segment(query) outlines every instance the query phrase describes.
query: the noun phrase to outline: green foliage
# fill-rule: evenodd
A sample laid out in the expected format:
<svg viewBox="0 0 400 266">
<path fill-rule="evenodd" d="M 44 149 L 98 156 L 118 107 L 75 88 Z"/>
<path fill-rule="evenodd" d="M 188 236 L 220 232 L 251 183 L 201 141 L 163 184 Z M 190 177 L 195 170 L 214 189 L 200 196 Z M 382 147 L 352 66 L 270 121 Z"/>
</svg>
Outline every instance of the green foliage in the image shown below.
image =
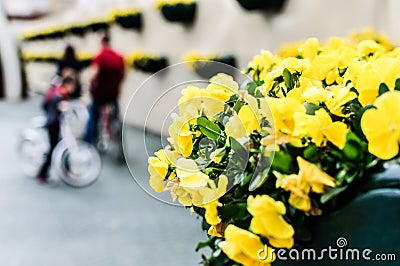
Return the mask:
<svg viewBox="0 0 400 266">
<path fill-rule="evenodd" d="M 208 120 L 208 119 L 204 117 L 200 117 L 198 118 L 197 119 L 197 123 L 201 132 L 202 133 L 206 136 L 214 140 L 216 140 L 221 137 L 223 137 L 221 129 L 218 125 Z"/>
</svg>

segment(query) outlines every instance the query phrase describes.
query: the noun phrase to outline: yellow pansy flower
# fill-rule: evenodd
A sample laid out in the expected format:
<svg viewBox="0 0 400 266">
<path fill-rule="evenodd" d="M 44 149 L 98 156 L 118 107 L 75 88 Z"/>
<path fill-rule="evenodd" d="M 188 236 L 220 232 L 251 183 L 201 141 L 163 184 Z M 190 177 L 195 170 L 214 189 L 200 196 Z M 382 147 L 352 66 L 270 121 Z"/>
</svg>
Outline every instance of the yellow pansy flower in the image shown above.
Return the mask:
<svg viewBox="0 0 400 266">
<path fill-rule="evenodd" d="M 190 118 L 178 116 L 175 113 L 173 116 L 173 122 L 169 128 L 168 132 L 171 138 L 171 141 L 175 149 L 181 153 L 185 157 L 189 156 L 192 152 L 193 148 L 192 135 L 194 134 L 190 129 L 189 123 L 194 117 L 188 117 Z"/>
<path fill-rule="evenodd" d="M 218 179 L 218 187 L 215 183 L 215 181 L 211 180 L 208 181 L 208 187 L 202 188 L 199 192 L 202 198 L 201 197 L 201 202 L 195 202 L 195 205 L 200 206 L 211 203 L 218 200 L 221 197 L 225 194 L 227 190 L 228 180 L 227 176 L 223 175 L 220 175 Z"/>
<path fill-rule="evenodd" d="M 225 132 L 227 136 L 228 137 L 232 137 L 236 139 L 241 138 L 247 135 L 247 132 L 245 127 L 242 121 L 239 117 L 239 116 L 235 114 L 231 117 L 230 117 L 226 125 L 225 126 Z"/>
<path fill-rule="evenodd" d="M 163 191 L 164 189 L 165 183 L 164 181 L 166 177 L 168 170 L 168 164 L 165 162 L 156 157 L 149 157 L 148 162 L 148 171 L 150 174 L 150 178 L 149 182 L 151 187 L 157 192 L 159 193 Z"/>
<path fill-rule="evenodd" d="M 243 105 L 239 111 L 238 116 L 238 117 L 242 122 L 247 134 L 249 134 L 253 132 L 255 130 L 260 130 L 260 124 L 254 111 L 249 105 Z"/>
<path fill-rule="evenodd" d="M 399 152 L 400 132 L 400 92 L 396 91 L 388 92 L 378 97 L 374 104 L 375 108 L 366 110 L 361 120 L 361 127 L 368 141 L 368 148 L 370 153 L 382 159 L 387 160 L 396 156 Z"/>
<path fill-rule="evenodd" d="M 309 38 L 301 45 L 300 45 L 298 49 L 303 58 L 308 58 L 313 59 L 316 55 L 317 57 L 320 48 L 318 39 L 316 38 Z"/>
<path fill-rule="evenodd" d="M 232 95 L 236 94 L 239 88 L 239 87 L 238 83 L 234 80 L 232 76 L 223 73 L 219 73 L 211 78 L 209 81 L 210 83 L 205 90 L 210 92 L 210 94 L 216 94 L 215 98 L 219 99 L 223 101 L 227 101 Z"/>
<path fill-rule="evenodd" d="M 310 61 L 307 59 L 299 59 L 294 57 L 290 57 L 285 59 L 280 63 L 280 64 L 276 71 L 282 73 L 283 73 L 283 71 L 286 67 L 290 72 L 294 73 L 293 72 L 297 71 L 301 73 L 307 69 L 310 65 Z"/>
<path fill-rule="evenodd" d="M 301 113 L 305 114 L 307 109 L 303 106 L 301 102 L 294 98 L 267 98 L 266 101 L 271 111 L 276 130 L 276 132 L 279 132 L 287 134 L 292 134 L 295 126 L 295 122 L 294 115 L 297 113 Z"/>
<path fill-rule="evenodd" d="M 362 55 L 368 56 L 372 54 L 385 52 L 386 49 L 375 41 L 371 40 L 364 40 L 360 42 L 357 47 L 357 51 Z"/>
<path fill-rule="evenodd" d="M 266 260 L 261 260 L 259 257 L 260 250 L 264 250 L 267 254 L 273 254 L 273 252 L 269 246 L 266 251 L 265 247 L 258 236 L 250 232 L 231 224 L 226 227 L 224 237 L 225 235 L 225 241 L 220 242 L 218 245 L 225 254 L 231 259 L 245 266 L 270 265 L 275 259 L 267 256 Z"/>
<path fill-rule="evenodd" d="M 279 49 L 277 53 L 281 58 L 296 57 L 299 55 L 299 46 L 303 43 L 301 42 L 296 42 L 294 43 L 287 43 L 282 45 Z"/>
<path fill-rule="evenodd" d="M 205 213 L 204 217 L 205 217 L 207 223 L 211 225 L 216 225 L 220 223 L 221 221 L 221 220 L 218 215 L 218 212 L 217 207 L 222 206 L 222 204 L 217 201 L 214 201 L 210 203 L 204 205 L 203 208 L 205 208 Z"/>
<path fill-rule="evenodd" d="M 311 87 L 305 91 L 301 96 L 306 102 L 318 105 L 325 102 L 330 96 L 330 92 L 322 88 L 315 87 Z"/>
<path fill-rule="evenodd" d="M 351 91 L 348 87 L 340 86 L 331 86 L 326 88 L 326 91 L 330 92 L 327 97 L 325 101 L 325 104 L 331 113 L 337 116 L 345 116 L 342 112 L 343 106 L 352 100 L 357 98 L 357 94 L 356 93 Z"/>
<path fill-rule="evenodd" d="M 209 177 L 205 174 L 201 172 L 196 163 L 194 160 L 192 160 L 184 158 L 181 158 L 177 160 L 176 170 L 176 174 L 180 181 L 179 186 L 185 188 L 189 189 L 198 190 L 205 187 L 209 181 Z"/>
<path fill-rule="evenodd" d="M 390 89 L 394 88 L 396 79 L 400 76 L 400 60 L 386 57 L 382 57 L 373 62 L 368 63 L 362 66 L 359 70 L 359 74 L 357 80 L 352 80 L 356 88 L 359 93 L 359 99 L 360 103 L 364 106 L 368 104 L 372 104 L 378 96 L 379 87 L 381 83 L 385 83 Z"/>
<path fill-rule="evenodd" d="M 267 75 L 268 71 L 270 71 L 275 66 L 277 62 L 277 58 L 273 56 L 271 52 L 270 51 L 262 50 L 260 55 L 256 55 L 253 59 L 248 65 L 248 68 L 257 69 L 260 71 L 259 76 L 262 80 Z"/>
<path fill-rule="evenodd" d="M 309 68 L 304 72 L 304 76 L 312 79 L 321 81 L 325 79 L 327 84 L 332 84 L 336 79 L 339 74 L 338 69 L 338 65 L 337 60 L 334 56 L 333 54 L 321 54 L 323 55 L 319 55 L 312 60 Z"/>
<path fill-rule="evenodd" d="M 294 233 L 293 227 L 284 220 L 283 215 L 285 215 L 286 211 L 285 205 L 281 202 L 275 200 L 267 195 L 259 195 L 255 197 L 250 196 L 247 201 L 247 208 L 249 212 L 253 217 L 250 226 L 253 232 L 267 237 L 271 245 L 278 248 L 291 248 L 294 243 L 293 237 Z"/>
<path fill-rule="evenodd" d="M 167 145 L 164 149 L 160 149 L 160 150 L 154 153 L 161 161 L 174 166 L 176 165 L 177 160 L 181 155 L 180 153 L 175 150 L 173 150 L 172 151 L 171 146 Z"/>
<path fill-rule="evenodd" d="M 179 99 L 178 104 L 181 110 L 185 110 L 186 105 L 193 105 L 198 109 L 200 109 L 201 105 L 201 97 L 205 96 L 205 90 L 201 90 L 201 89 L 195 86 L 189 86 L 181 90 L 182 97 Z"/>
<path fill-rule="evenodd" d="M 286 190 L 291 192 L 289 199 L 290 204 L 297 209 L 305 211 L 309 211 L 311 208 L 311 202 L 308 194 L 312 191 L 312 192 L 320 194 L 324 193 L 326 187 L 335 187 L 335 180 L 330 176 L 321 170 L 315 165 L 307 161 L 300 157 L 297 157 L 297 161 L 299 166 L 299 173 L 296 175 L 283 175 L 275 171 L 273 172 L 277 178 L 276 187 L 278 188 L 280 187 Z"/>
<path fill-rule="evenodd" d="M 346 141 L 347 131 L 348 133 L 347 125 L 342 122 L 337 121 L 333 123 L 331 118 L 324 108 L 320 108 L 319 110 L 315 111 L 315 115 L 310 115 L 298 113 L 294 114 L 295 122 L 295 129 L 293 135 L 301 138 L 306 136 L 311 137 L 317 146 L 323 146 L 325 138 L 336 146 L 340 149 L 344 148 Z"/>
</svg>

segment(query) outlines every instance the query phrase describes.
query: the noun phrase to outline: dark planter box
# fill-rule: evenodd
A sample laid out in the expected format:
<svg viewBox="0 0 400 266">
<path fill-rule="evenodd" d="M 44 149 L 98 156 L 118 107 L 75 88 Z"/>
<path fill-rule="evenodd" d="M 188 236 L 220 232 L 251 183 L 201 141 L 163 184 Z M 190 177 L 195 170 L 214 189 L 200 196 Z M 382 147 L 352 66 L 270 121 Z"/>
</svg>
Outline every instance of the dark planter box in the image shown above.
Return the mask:
<svg viewBox="0 0 400 266">
<path fill-rule="evenodd" d="M 280 11 L 284 5 L 285 1 L 286 0 L 237 0 L 241 6 L 245 9 L 250 11 L 255 10 L 265 10 L 276 11 Z"/>
<path fill-rule="evenodd" d="M 182 4 L 180 3 L 181 4 L 171 5 L 166 5 L 162 6 L 161 11 L 163 15 L 167 20 L 171 22 L 175 22 L 192 23 L 194 20 L 196 12 L 197 7 L 197 3 L 186 4 Z"/>
<path fill-rule="evenodd" d="M 66 35 L 65 34 L 64 30 L 58 30 L 47 34 L 43 34 L 44 39 L 55 39 L 62 38 Z"/>
<path fill-rule="evenodd" d="M 84 36 L 87 30 L 88 29 L 84 26 L 75 26 L 71 27 L 67 30 L 73 35 L 80 36 L 80 37 Z"/>
<path fill-rule="evenodd" d="M 138 14 L 134 14 L 123 16 L 117 16 L 115 20 L 115 22 L 123 28 L 128 29 L 134 29 L 141 30 L 142 28 L 142 14 L 140 13 L 136 13 Z"/>
<path fill-rule="evenodd" d="M 102 30 L 108 30 L 110 26 L 111 25 L 107 22 L 93 22 L 95 23 L 91 23 L 86 26 L 86 29 L 95 32 Z"/>
<path fill-rule="evenodd" d="M 319 217 L 310 218 L 309 225 L 312 237 L 311 241 L 303 243 L 301 247 L 297 248 L 300 252 L 305 260 L 296 262 L 290 259 L 286 261 L 278 260 L 271 265 L 342 265 L 346 266 L 363 265 L 399 265 L 400 253 L 400 166 L 394 166 L 381 173 L 373 175 L 369 180 L 360 180 L 359 184 L 338 199 L 343 207 Z M 383 262 L 375 259 L 375 254 L 384 254 L 387 260 Z M 316 251 L 315 260 L 312 253 L 310 256 L 308 251 L 302 255 L 304 249 L 312 249 Z M 321 256 L 322 249 L 328 250 Z M 331 248 L 333 258 L 328 254 Z M 393 261 L 395 255 L 396 261 Z"/>
<path fill-rule="evenodd" d="M 35 58 L 31 58 L 27 60 L 24 61 L 28 62 L 32 62 L 45 63 L 49 63 L 54 64 L 58 62 L 59 60 L 59 58 L 53 57 L 37 57 Z"/>
<path fill-rule="evenodd" d="M 161 57 L 157 59 L 145 58 L 141 60 L 137 60 L 133 63 L 133 67 L 144 72 L 151 73 L 155 73 L 167 67 L 168 65 L 168 59 L 165 57 Z"/>
<path fill-rule="evenodd" d="M 221 57 L 212 59 L 212 61 L 196 61 L 194 64 L 194 69 L 196 73 L 197 74 L 201 77 L 207 79 L 209 79 L 215 75 L 219 73 L 224 73 L 233 76 L 235 72 L 235 69 L 231 69 L 236 67 L 236 61 L 235 57 L 231 55 Z"/>
</svg>

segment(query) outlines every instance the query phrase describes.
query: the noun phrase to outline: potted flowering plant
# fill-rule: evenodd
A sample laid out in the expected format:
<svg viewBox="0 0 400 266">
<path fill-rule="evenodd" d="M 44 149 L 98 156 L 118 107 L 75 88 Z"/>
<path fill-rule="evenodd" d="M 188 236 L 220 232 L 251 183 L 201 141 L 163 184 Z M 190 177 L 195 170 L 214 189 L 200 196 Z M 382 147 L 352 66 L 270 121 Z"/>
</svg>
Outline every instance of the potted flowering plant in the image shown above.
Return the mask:
<svg viewBox="0 0 400 266">
<path fill-rule="evenodd" d="M 240 5 L 245 9 L 250 11 L 255 10 L 263 10 L 276 11 L 280 11 L 284 5 L 286 1 L 284 0 L 237 0 Z"/>
<path fill-rule="evenodd" d="M 100 31 L 104 31 L 108 30 L 111 24 L 111 19 L 103 19 L 101 20 L 94 20 L 90 22 L 88 22 L 85 26 L 85 30 L 88 31 L 96 32 Z"/>
<path fill-rule="evenodd" d="M 142 13 L 137 9 L 131 9 L 133 10 L 116 11 L 112 13 L 112 17 L 115 22 L 123 28 L 128 29 L 134 29 L 141 30 L 142 26 Z"/>
<path fill-rule="evenodd" d="M 49 28 L 36 32 L 27 33 L 22 36 L 22 40 L 27 41 L 43 40 L 52 39 L 63 38 L 65 35 L 65 29 L 60 27 L 52 27 L 54 28 Z"/>
<path fill-rule="evenodd" d="M 196 52 L 191 52 L 185 55 L 183 60 L 190 63 L 188 65 L 201 77 L 208 79 L 217 74 L 220 68 L 215 66 L 220 66 L 222 65 L 213 63 L 216 62 L 224 64 L 232 67 L 236 67 L 236 60 L 235 56 L 230 54 L 224 55 L 202 55 Z M 234 69 L 229 67 L 225 69 L 228 71 Z M 228 73 L 224 73 L 233 75 L 233 73 Z"/>
<path fill-rule="evenodd" d="M 140 52 L 135 52 L 130 55 L 130 56 L 128 60 L 130 65 L 134 68 L 144 72 L 151 73 L 155 73 L 167 67 L 168 65 L 168 60 L 166 57 L 162 56 L 161 57 L 153 54 Z"/>
<path fill-rule="evenodd" d="M 171 22 L 175 22 L 192 23 L 194 20 L 197 7 L 197 3 L 193 0 L 160 0 L 156 2 L 156 6 L 161 12 L 165 19 Z"/>
<path fill-rule="evenodd" d="M 266 50 L 254 57 L 246 72 L 253 78 L 245 86 L 238 84 L 231 76 L 219 74 L 211 78 L 208 86 L 201 87 L 190 86 L 182 91 L 182 98 L 178 101 L 179 113 L 175 115 L 168 131 L 170 145 L 158 151 L 149 160 L 150 185 L 157 192 L 169 191 L 174 199 L 203 218 L 203 228 L 209 233 L 209 240 L 198 245 L 197 250 L 208 246 L 212 251 L 209 257 L 203 256 L 204 265 L 262 265 L 279 264 L 274 250 L 281 249 L 287 250 L 303 246 L 312 239 L 323 239 L 324 235 L 332 235 L 332 226 L 359 233 L 358 244 L 373 244 L 377 239 L 366 238 L 366 231 L 375 232 L 376 238 L 382 238 L 382 233 L 391 244 L 400 236 L 396 214 L 388 214 L 389 221 L 368 212 L 368 207 L 382 215 L 382 206 L 393 205 L 396 213 L 400 210 L 399 175 L 391 171 L 392 178 L 382 178 L 381 171 L 399 163 L 386 164 L 399 156 L 400 128 L 399 116 L 400 94 L 400 49 L 394 47 L 383 37 L 372 33 L 347 39 L 332 38 L 324 45 L 316 37 L 286 48 L 276 55 Z M 352 202 L 353 197 L 379 187 L 396 188 L 396 191 L 379 190 L 371 195 L 363 196 Z M 353 221 L 362 222 L 368 221 L 361 232 Z M 338 239 L 337 246 L 344 247 L 343 241 Z M 363 205 L 378 201 L 385 204 Z M 343 227 L 342 221 L 349 223 Z"/>
<path fill-rule="evenodd" d="M 32 62 L 47 63 L 51 63 L 53 64 L 58 62 L 61 57 L 61 55 L 59 54 L 48 54 L 42 53 L 44 54 L 35 53 L 23 52 L 22 55 L 22 60 L 26 62 Z"/>
<path fill-rule="evenodd" d="M 87 30 L 88 30 L 86 26 L 82 24 L 74 24 L 66 28 L 66 31 L 71 34 L 77 36 L 82 37 L 86 34 Z"/>
</svg>

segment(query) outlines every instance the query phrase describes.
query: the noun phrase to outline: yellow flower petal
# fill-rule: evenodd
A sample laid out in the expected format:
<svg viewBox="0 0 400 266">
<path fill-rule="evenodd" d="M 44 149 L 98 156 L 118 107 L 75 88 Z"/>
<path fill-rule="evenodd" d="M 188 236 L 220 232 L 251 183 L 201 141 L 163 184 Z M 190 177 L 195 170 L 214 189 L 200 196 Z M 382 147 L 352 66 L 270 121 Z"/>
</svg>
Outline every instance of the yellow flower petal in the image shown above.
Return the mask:
<svg viewBox="0 0 400 266">
<path fill-rule="evenodd" d="M 346 141 L 346 137 L 348 132 L 347 125 L 341 122 L 334 122 L 326 128 L 323 132 L 323 133 L 327 139 L 340 149 L 343 149 L 345 145 Z"/>
</svg>

